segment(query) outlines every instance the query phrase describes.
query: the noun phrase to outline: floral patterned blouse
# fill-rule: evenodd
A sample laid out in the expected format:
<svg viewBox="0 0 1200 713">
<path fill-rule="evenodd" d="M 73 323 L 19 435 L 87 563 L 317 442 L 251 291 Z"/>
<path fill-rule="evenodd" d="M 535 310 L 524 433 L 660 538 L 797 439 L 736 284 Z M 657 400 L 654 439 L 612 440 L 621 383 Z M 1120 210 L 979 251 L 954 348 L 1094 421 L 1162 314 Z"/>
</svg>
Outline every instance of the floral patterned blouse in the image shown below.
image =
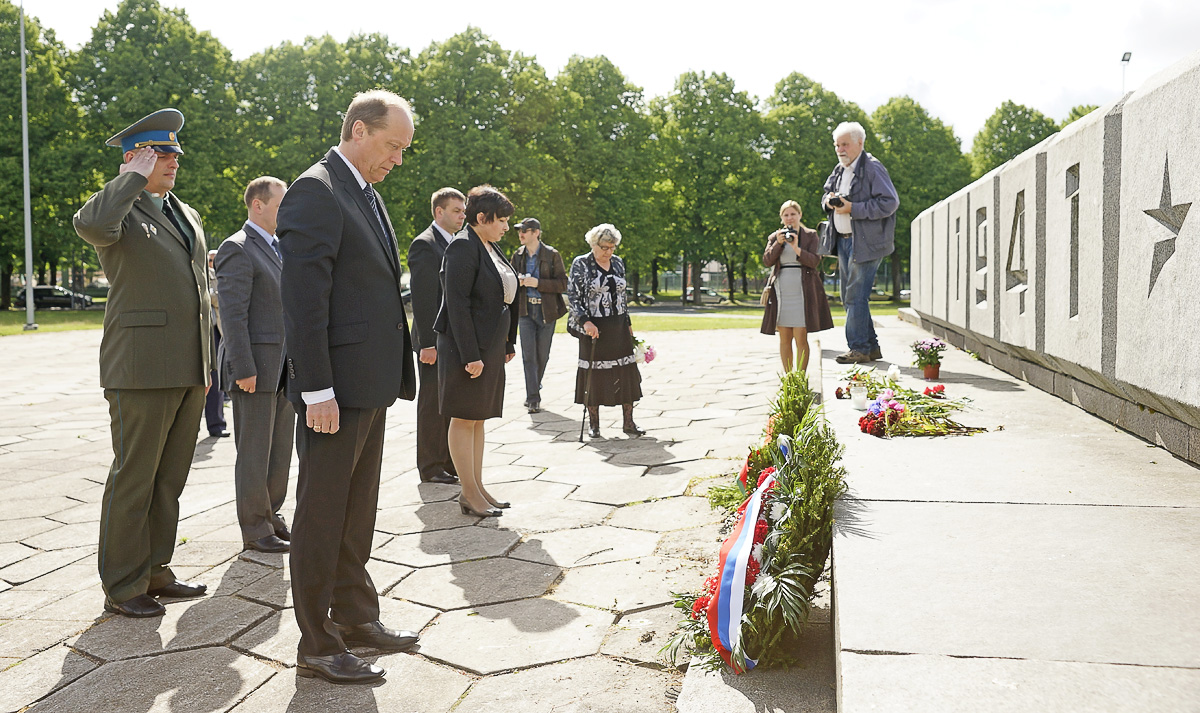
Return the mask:
<svg viewBox="0 0 1200 713">
<path fill-rule="evenodd" d="M 611 257 L 610 268 L 606 271 L 598 265 L 593 254 L 589 252 L 574 258 L 569 274 L 567 295 L 569 311 L 568 326 L 580 332 L 583 324 L 593 318 L 627 314 L 627 306 L 625 268 L 623 261 L 615 255 Z"/>
</svg>

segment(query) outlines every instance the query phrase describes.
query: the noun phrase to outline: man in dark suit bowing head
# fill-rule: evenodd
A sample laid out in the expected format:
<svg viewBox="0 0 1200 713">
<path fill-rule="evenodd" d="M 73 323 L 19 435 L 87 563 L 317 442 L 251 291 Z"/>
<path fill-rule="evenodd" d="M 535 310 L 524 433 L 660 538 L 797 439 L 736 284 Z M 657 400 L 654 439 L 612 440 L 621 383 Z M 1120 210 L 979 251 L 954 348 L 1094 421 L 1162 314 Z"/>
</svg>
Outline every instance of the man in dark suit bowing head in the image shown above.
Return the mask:
<svg viewBox="0 0 1200 713">
<path fill-rule="evenodd" d="M 450 455 L 447 436 L 450 418 L 440 414 L 437 377 L 438 373 L 436 344 L 437 336 L 433 328 L 443 298 L 439 275 L 447 245 L 462 228 L 465 218 L 465 197 L 459 190 L 447 187 L 438 190 L 431 197 L 432 224 L 412 241 L 408 251 L 408 262 L 412 300 L 414 348 L 418 353 L 420 388 L 417 403 L 417 442 L 416 455 L 420 481 L 455 485 L 459 482 Z"/>
<path fill-rule="evenodd" d="M 389 629 L 379 621 L 378 595 L 365 566 L 371 554 L 387 408 L 398 398 L 413 399 L 417 388 L 411 341 L 401 296 L 399 255 L 387 209 L 373 187 L 399 165 L 415 131 L 409 103 L 389 91 L 375 90 L 357 94 L 346 111 L 339 144 L 292 183 L 278 211 L 278 234 L 283 255 L 281 286 L 287 346 L 288 396 L 304 424 L 297 431 L 299 469 L 290 558 L 295 613 L 301 634 L 296 672 L 303 677 L 319 676 L 335 683 L 365 682 L 381 678 L 386 671 L 348 652 L 348 646 L 400 651 L 417 643 L 417 634 Z"/>
</svg>

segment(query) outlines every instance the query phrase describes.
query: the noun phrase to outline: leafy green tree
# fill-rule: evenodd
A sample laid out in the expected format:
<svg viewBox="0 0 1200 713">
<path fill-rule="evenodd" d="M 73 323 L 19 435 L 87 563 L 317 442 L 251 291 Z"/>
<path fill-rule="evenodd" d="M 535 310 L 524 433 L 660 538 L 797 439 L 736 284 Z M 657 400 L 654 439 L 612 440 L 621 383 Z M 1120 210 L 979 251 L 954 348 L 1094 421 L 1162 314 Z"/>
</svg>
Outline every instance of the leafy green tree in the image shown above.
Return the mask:
<svg viewBox="0 0 1200 713">
<path fill-rule="evenodd" d="M 242 110 L 238 157 L 230 164 L 241 186 L 259 175 L 273 175 L 290 182 L 339 142 L 344 112 L 357 92 L 383 87 L 410 99 L 418 82 L 409 51 L 390 44 L 383 34 L 354 35 L 343 44 L 328 36 L 307 38 L 302 45 L 285 42 L 241 61 L 237 89 Z M 412 195 L 413 181 L 409 179 L 410 170 L 405 167 L 377 186 L 387 205 L 398 235 L 402 238 L 413 231 L 413 207 L 423 202 Z"/>
<path fill-rule="evenodd" d="M 1085 105 L 1078 105 L 1072 108 L 1067 116 L 1060 125 L 1060 130 L 1069 124 L 1085 116 L 1095 110 L 1099 108 L 1098 105 L 1090 104 Z"/>
<path fill-rule="evenodd" d="M 549 214 L 553 209 L 550 197 L 554 185 L 563 179 L 558 162 L 545 151 L 540 140 L 553 116 L 554 92 L 544 70 L 529 57 L 507 51 L 476 28 L 469 29 L 422 51 L 415 61 L 418 83 L 412 96 L 418 124 L 411 155 L 412 192 L 424 205 L 413 205 L 413 226 L 423 225 L 430 220 L 427 198 L 440 187 L 453 186 L 465 192 L 475 185 L 488 183 L 506 192 L 517 207 L 518 214 Z M 516 237 L 506 237 L 506 249 L 516 249 Z"/>
<path fill-rule="evenodd" d="M 674 195 L 674 227 L 666 244 L 693 266 L 694 301 L 700 301 L 698 272 L 695 268 L 705 261 L 716 259 L 724 263 L 727 270 L 750 250 L 761 249 L 764 210 L 771 202 L 763 189 L 766 173 L 764 156 L 769 149 L 762 118 L 749 94 L 736 90 L 732 79 L 726 75 L 689 72 L 680 76 L 672 93 L 662 106 L 664 117 L 661 136 L 667 139 L 665 151 L 666 174 Z"/>
<path fill-rule="evenodd" d="M 65 244 L 75 236 L 70 221 L 79 192 L 71 163 L 72 154 L 68 149 L 78 128 L 78 115 L 62 78 L 67 52 L 50 29 L 42 27 L 38 19 L 25 15 L 26 74 L 29 121 L 31 216 L 36 262 L 44 274 L 46 263 L 57 265 Z M 0 196 L 0 309 L 8 309 L 11 299 L 11 277 L 16 270 L 24 267 L 24 210 L 19 38 L 18 7 L 7 0 L 0 0 L 0 107 Z"/>
<path fill-rule="evenodd" d="M 911 242 L 911 223 L 920 212 L 966 185 L 970 180 L 969 162 L 961 150 L 960 142 L 950 127 L 931 115 L 910 97 L 894 97 L 876 109 L 872 117 L 878 140 L 877 148 L 872 153 L 884 163 L 900 197 L 900 206 L 896 215 L 896 249 L 891 257 L 893 284 L 893 300 L 899 297 L 902 270 L 908 264 Z"/>
<path fill-rule="evenodd" d="M 552 229 L 567 257 L 587 251 L 582 239 L 589 228 L 604 222 L 615 224 L 624 236 L 619 252 L 631 271 L 631 280 L 635 282 L 661 251 L 666 224 L 649 199 L 657 176 L 659 143 L 651 140 L 652 126 L 644 104 L 642 90 L 628 82 L 619 69 L 604 57 L 583 58 L 572 57 L 555 81 L 559 95 L 556 104 L 553 138 L 547 140 L 547 147 L 563 168 L 564 181 L 553 191 L 552 202 L 558 225 L 543 224 L 543 228 Z"/>
<path fill-rule="evenodd" d="M 94 29 L 91 39 L 73 56 L 67 80 L 83 113 L 82 138 L 88 148 L 79 182 L 92 191 L 115 176 L 121 160 L 120 150 L 103 146 L 104 139 L 158 108 L 175 107 L 185 115 L 185 124 L 179 135 L 185 154 L 181 161 L 177 193 L 201 214 L 212 247 L 244 222 L 241 177 L 228 166 L 239 165 L 237 136 L 242 126 L 235 95 L 236 67 L 228 50 L 208 32 L 198 32 L 182 10 L 164 8 L 155 0 L 124 0 L 114 12 L 106 11 Z"/>
<path fill-rule="evenodd" d="M 1035 109 L 1009 101 L 1004 102 L 986 121 L 982 129 L 976 134 L 970 154 L 972 177 L 976 179 L 1035 145 L 1058 130 L 1057 123 Z"/>
</svg>

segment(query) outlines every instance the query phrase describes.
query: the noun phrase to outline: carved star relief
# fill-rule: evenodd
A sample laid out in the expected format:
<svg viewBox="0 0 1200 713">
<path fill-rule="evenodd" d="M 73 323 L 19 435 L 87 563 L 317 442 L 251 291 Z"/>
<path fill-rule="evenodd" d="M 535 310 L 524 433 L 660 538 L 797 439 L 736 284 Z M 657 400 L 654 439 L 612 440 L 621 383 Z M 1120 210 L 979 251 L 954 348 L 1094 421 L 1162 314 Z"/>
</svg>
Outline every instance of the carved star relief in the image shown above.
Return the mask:
<svg viewBox="0 0 1200 713">
<path fill-rule="evenodd" d="M 1174 255 L 1177 238 L 1191 206 L 1191 202 L 1176 205 L 1172 204 L 1169 170 L 1169 155 L 1165 158 L 1162 192 L 1158 208 L 1144 210 L 1144 213 L 1153 218 L 1169 230 L 1173 237 L 1155 242 L 1150 275 L 1148 296 L 1152 293 L 1158 277 L 1166 262 Z"/>
</svg>

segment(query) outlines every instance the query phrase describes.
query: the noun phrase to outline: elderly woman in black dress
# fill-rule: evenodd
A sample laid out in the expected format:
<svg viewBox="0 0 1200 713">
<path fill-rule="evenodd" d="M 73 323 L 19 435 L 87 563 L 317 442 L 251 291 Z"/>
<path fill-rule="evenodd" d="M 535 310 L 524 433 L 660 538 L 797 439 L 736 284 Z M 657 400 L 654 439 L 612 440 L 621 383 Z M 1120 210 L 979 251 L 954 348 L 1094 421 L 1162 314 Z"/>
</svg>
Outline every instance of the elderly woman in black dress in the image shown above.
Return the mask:
<svg viewBox="0 0 1200 713">
<path fill-rule="evenodd" d="M 626 283 L 624 262 L 613 253 L 623 236 L 612 224 L 602 224 L 589 230 L 585 237 L 592 250 L 573 259 L 568 281 L 569 328 L 580 340 L 575 402 L 587 405 L 591 438 L 599 438 L 599 405 L 621 406 L 623 410 L 623 431 L 634 437 L 646 433 L 633 422 L 633 403 L 641 398 L 640 377 L 635 358 L 631 323 L 626 307 Z"/>
<path fill-rule="evenodd" d="M 514 357 L 518 322 L 509 309 L 517 292 L 517 275 L 496 245 L 506 231 L 515 207 L 503 193 L 488 185 L 473 187 L 466 199 L 467 236 L 451 241 L 446 249 L 440 275 L 444 299 L 433 327 L 437 334 L 437 357 L 440 412 L 451 419 L 448 434 L 449 451 L 462 486 L 459 502 L 462 513 L 486 517 L 499 516 L 510 504 L 495 500 L 483 486 L 481 478 L 484 447 L 484 420 L 502 415 L 506 363 Z"/>
</svg>

